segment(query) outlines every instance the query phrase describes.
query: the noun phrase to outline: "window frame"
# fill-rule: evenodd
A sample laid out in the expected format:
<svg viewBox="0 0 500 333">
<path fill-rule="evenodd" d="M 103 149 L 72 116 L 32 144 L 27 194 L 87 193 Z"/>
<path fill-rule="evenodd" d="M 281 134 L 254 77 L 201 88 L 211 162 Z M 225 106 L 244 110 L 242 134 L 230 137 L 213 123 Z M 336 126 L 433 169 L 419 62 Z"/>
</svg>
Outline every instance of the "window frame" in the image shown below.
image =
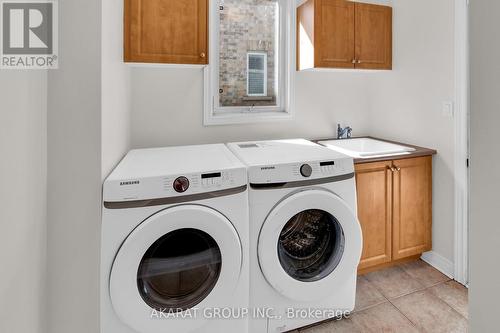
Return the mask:
<svg viewBox="0 0 500 333">
<path fill-rule="evenodd" d="M 209 54 L 210 64 L 204 67 L 204 122 L 204 126 L 265 122 L 269 121 L 290 120 L 294 118 L 294 100 L 292 92 L 294 87 L 295 75 L 295 45 L 296 41 L 295 30 L 295 2 L 288 0 L 277 0 L 279 5 L 279 27 L 277 37 L 279 48 L 277 57 L 279 66 L 277 78 L 278 84 L 277 106 L 223 107 L 219 106 L 219 41 L 220 25 L 219 0 L 209 0 L 209 31 L 210 47 Z"/>
<path fill-rule="evenodd" d="M 252 51 L 248 51 L 247 54 L 247 76 L 246 74 L 247 80 L 247 96 L 252 97 L 268 97 L 268 70 L 267 66 L 268 62 L 268 52 Z M 263 94 L 250 94 L 250 75 L 251 71 L 255 73 L 260 73 L 264 74 L 263 85 Z M 251 70 L 250 68 L 250 56 L 261 56 L 264 61 L 264 66 L 263 70 Z"/>
</svg>

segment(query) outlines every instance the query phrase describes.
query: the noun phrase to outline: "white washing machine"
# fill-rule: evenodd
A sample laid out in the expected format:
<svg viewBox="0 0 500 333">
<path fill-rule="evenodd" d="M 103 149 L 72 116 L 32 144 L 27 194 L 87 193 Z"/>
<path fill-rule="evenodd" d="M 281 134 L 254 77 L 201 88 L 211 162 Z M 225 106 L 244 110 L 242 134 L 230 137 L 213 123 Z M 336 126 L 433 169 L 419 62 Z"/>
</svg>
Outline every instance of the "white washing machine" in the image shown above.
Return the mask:
<svg viewBox="0 0 500 333">
<path fill-rule="evenodd" d="M 250 332 L 255 333 L 288 331 L 340 315 L 345 311 L 352 311 L 355 303 L 356 273 L 362 250 L 362 235 L 356 212 L 356 196 L 353 159 L 305 140 L 299 140 L 234 143 L 227 145 L 248 167 L 250 188 L 249 193 L 250 221 L 250 306 L 254 311 L 250 323 Z"/>
<path fill-rule="evenodd" d="M 247 173 L 245 166 L 222 144 L 131 151 L 104 182 L 103 203 L 101 269 L 101 333 L 195 333 L 248 332 L 248 318 L 242 309 L 248 308 L 248 206 Z"/>
</svg>

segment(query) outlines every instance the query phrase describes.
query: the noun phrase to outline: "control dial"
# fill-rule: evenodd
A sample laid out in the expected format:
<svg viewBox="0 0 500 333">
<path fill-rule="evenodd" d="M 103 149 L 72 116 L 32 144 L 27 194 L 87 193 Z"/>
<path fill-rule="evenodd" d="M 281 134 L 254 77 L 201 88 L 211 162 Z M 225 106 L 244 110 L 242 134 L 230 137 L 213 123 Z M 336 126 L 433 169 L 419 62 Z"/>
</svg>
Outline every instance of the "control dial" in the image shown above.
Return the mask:
<svg viewBox="0 0 500 333">
<path fill-rule="evenodd" d="M 174 190 L 179 193 L 183 193 L 187 191 L 188 189 L 190 184 L 188 179 L 185 177 L 179 177 L 174 181 L 173 186 Z"/>
<path fill-rule="evenodd" d="M 309 178 L 312 174 L 313 171 L 311 166 L 309 164 L 305 164 L 301 166 L 300 171 L 301 175 L 304 177 Z"/>
</svg>

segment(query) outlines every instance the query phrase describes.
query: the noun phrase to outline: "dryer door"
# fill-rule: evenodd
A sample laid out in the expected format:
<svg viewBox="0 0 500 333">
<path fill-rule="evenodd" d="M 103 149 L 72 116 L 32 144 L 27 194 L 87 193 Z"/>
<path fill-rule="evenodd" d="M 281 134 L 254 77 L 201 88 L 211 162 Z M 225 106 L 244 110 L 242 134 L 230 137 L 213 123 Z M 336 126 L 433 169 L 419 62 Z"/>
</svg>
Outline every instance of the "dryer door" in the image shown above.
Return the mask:
<svg viewBox="0 0 500 333">
<path fill-rule="evenodd" d="M 333 288 L 342 287 L 343 283 L 355 274 L 361 255 L 362 243 L 361 228 L 355 214 L 347 204 L 339 197 L 329 192 L 320 190 L 308 190 L 299 192 L 287 198 L 275 207 L 266 219 L 259 236 L 258 251 L 260 266 L 267 281 L 279 292 L 292 300 L 305 301 L 320 300 Z"/>
<path fill-rule="evenodd" d="M 113 263 L 110 278 L 110 295 L 114 309 L 122 321 L 140 333 L 176 332 L 180 333 L 189 332 L 203 325 L 203 309 L 220 307 L 224 307 L 232 295 L 240 276 L 242 260 L 242 249 L 238 234 L 229 220 L 217 211 L 202 206 L 186 205 L 167 209 L 148 218 L 131 233 L 121 247 Z"/>
</svg>

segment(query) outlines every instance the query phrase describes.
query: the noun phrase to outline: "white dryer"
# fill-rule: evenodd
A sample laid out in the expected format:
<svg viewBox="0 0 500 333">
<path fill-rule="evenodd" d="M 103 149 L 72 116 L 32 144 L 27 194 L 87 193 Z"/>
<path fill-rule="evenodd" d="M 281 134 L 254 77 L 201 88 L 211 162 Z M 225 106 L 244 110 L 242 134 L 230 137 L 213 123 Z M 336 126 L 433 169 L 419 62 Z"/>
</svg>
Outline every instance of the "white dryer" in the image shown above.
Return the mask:
<svg viewBox="0 0 500 333">
<path fill-rule="evenodd" d="M 250 323 L 250 332 L 256 333 L 288 331 L 340 315 L 345 311 L 352 311 L 355 303 L 356 273 L 362 250 L 362 235 L 356 212 L 356 195 L 353 159 L 305 140 L 299 140 L 233 143 L 227 145 L 248 167 L 250 188 L 249 193 L 250 223 L 250 306 L 254 311 Z"/>
<path fill-rule="evenodd" d="M 247 332 L 247 317 L 241 309 L 248 307 L 248 196 L 246 167 L 223 145 L 205 145 L 131 151 L 105 181 L 103 195 L 102 245 L 101 258 L 101 333 L 194 333 Z"/>
</svg>

